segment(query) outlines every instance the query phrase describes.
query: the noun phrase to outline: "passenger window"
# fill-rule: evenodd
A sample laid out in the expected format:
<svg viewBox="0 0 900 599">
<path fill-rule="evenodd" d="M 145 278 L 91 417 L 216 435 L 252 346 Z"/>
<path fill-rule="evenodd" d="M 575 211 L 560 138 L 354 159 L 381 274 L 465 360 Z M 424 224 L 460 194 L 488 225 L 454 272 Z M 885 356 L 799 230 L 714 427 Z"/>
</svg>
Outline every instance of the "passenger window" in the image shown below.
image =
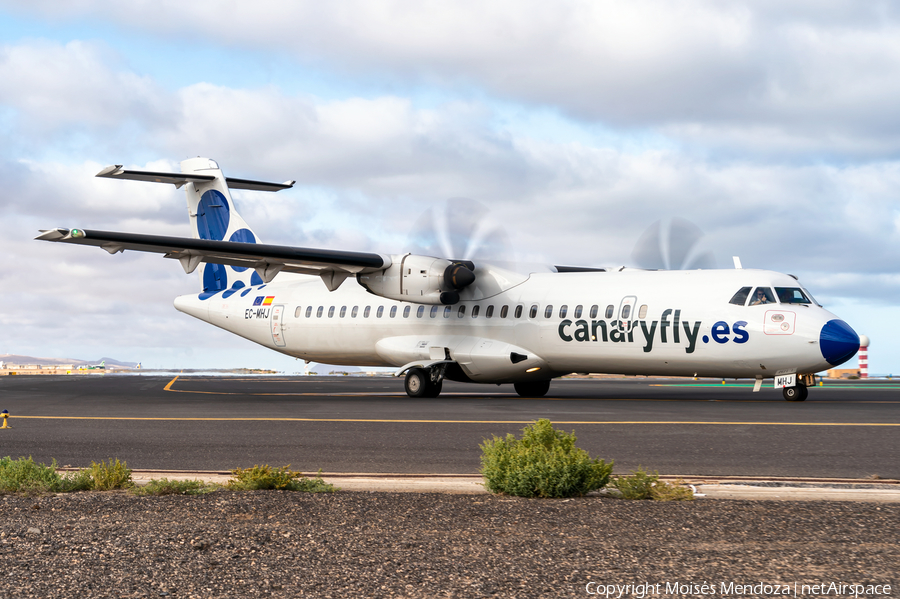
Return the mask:
<svg viewBox="0 0 900 599">
<path fill-rule="evenodd" d="M 614 311 L 614 306 L 612 305 L 608 305 L 605 312 L 605 318 L 610 319 L 613 317 Z"/>
<path fill-rule="evenodd" d="M 517 305 L 514 311 L 514 316 L 516 319 L 521 318 L 523 311 L 523 306 L 521 305 Z"/>
<path fill-rule="evenodd" d="M 306 318 L 310 318 L 312 314 L 312 306 L 308 306 L 306 312 Z"/>
<path fill-rule="evenodd" d="M 597 317 L 598 312 L 599 308 L 598 305 L 593 305 L 590 310 L 590 318 L 593 319 Z"/>
<path fill-rule="evenodd" d="M 479 314 L 480 310 L 480 306 L 479 305 L 475 305 L 472 310 L 471 315 L 472 318 L 477 318 Z"/>
<path fill-rule="evenodd" d="M 335 306 L 330 306 L 328 312 L 328 318 L 333 318 L 335 310 Z"/>
<path fill-rule="evenodd" d="M 340 318 L 344 318 L 346 314 L 347 308 L 346 306 L 342 306 L 340 310 L 339 316 Z"/>
<path fill-rule="evenodd" d="M 505 305 L 501 308 L 500 314 L 500 318 L 506 318 L 508 313 L 508 307 L 509 306 Z"/>
<path fill-rule="evenodd" d="M 351 318 L 356 318 L 358 314 L 358 306 L 354 306 L 351 311 Z"/>
<path fill-rule="evenodd" d="M 638 318 L 641 319 L 645 319 L 647 314 L 648 309 L 648 305 L 642 305 L 640 308 Z"/>
<path fill-rule="evenodd" d="M 368 318 L 370 314 L 371 307 L 370 306 L 366 306 L 364 310 L 363 315 L 364 318 Z"/>
<path fill-rule="evenodd" d="M 424 310 L 425 310 L 424 306 L 420 305 L 417 309 L 417 316 L 418 318 L 422 318 L 424 315 Z"/>
<path fill-rule="evenodd" d="M 581 305 L 577 305 L 574 311 L 573 316 L 573 317 L 577 319 L 581 318 L 583 310 L 583 306 Z"/>
<path fill-rule="evenodd" d="M 379 318 L 380 318 L 383 316 L 384 308 L 383 306 L 379 306 L 377 309 L 376 313 L 376 317 Z"/>
<path fill-rule="evenodd" d="M 391 318 L 395 318 L 397 311 L 397 306 L 392 306 L 390 310 L 389 317 Z"/>
<path fill-rule="evenodd" d="M 449 318 L 452 308 L 452 307 L 448 305 L 449 306 L 445 306 L 444 311 L 444 315 L 443 313 L 444 318 Z"/>
<path fill-rule="evenodd" d="M 403 318 L 408 318 L 410 314 L 411 310 L 411 306 L 405 306 L 403 312 Z"/>
<path fill-rule="evenodd" d="M 535 304 L 531 306 L 529 313 L 529 318 L 533 318 L 532 319 L 536 317 L 538 312 L 538 305 Z"/>
<path fill-rule="evenodd" d="M 323 314 L 324 308 L 323 306 L 319 306 L 316 314 L 317 318 L 321 318 Z"/>
<path fill-rule="evenodd" d="M 294 316 L 295 318 L 299 318 L 301 313 L 301 307 L 299 306 L 297 306 L 295 310 Z"/>
<path fill-rule="evenodd" d="M 786 304 L 810 304 L 811 302 L 802 289 L 796 288 L 776 287 L 775 290 L 780 302 Z"/>
<path fill-rule="evenodd" d="M 494 306 L 493 305 L 489 305 L 488 307 L 487 305 L 486 311 L 485 318 L 491 318 L 493 315 L 494 310 Z"/>
<path fill-rule="evenodd" d="M 626 304 L 622 309 L 621 320 L 626 320 L 630 317 L 631 313 L 631 307 L 633 307 L 629 304 Z"/>
<path fill-rule="evenodd" d="M 465 315 L 466 310 L 466 306 L 464 305 L 460 305 L 459 307 L 458 314 L 458 318 L 463 318 Z"/>
<path fill-rule="evenodd" d="M 437 314 L 439 308 L 437 305 L 433 305 L 435 306 L 432 306 L 430 312 L 430 316 L 431 318 L 435 318 Z"/>
<path fill-rule="evenodd" d="M 738 291 L 737 291 L 731 299 L 729 303 L 735 305 L 744 306 L 752 288 L 750 287 L 743 287 Z"/>
<path fill-rule="evenodd" d="M 553 310 L 553 306 L 551 305 L 547 305 L 544 312 L 544 317 L 548 319 L 552 317 Z"/>
<path fill-rule="evenodd" d="M 752 295 L 750 301 L 750 306 L 770 304 L 775 302 L 774 296 L 770 288 L 766 287 L 758 287 Z"/>
<path fill-rule="evenodd" d="M 560 307 L 559 314 L 559 318 L 565 318 L 567 313 L 567 305 L 563 305 Z"/>
</svg>

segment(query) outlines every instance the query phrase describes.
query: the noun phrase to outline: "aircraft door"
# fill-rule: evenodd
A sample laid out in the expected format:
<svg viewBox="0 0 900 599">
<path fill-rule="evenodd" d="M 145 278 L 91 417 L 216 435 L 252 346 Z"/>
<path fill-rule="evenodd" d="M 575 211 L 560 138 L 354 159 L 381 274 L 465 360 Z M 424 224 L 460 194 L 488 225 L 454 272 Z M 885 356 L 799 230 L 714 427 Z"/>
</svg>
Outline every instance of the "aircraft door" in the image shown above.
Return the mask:
<svg viewBox="0 0 900 599">
<path fill-rule="evenodd" d="M 276 347 L 285 347 L 286 343 L 284 337 L 284 305 L 273 305 L 270 318 L 270 325 L 273 341 Z"/>
<path fill-rule="evenodd" d="M 621 332 L 629 332 L 631 329 L 631 324 L 637 316 L 635 312 L 636 304 L 636 296 L 627 296 L 621 301 L 618 313 L 618 327 Z"/>
</svg>

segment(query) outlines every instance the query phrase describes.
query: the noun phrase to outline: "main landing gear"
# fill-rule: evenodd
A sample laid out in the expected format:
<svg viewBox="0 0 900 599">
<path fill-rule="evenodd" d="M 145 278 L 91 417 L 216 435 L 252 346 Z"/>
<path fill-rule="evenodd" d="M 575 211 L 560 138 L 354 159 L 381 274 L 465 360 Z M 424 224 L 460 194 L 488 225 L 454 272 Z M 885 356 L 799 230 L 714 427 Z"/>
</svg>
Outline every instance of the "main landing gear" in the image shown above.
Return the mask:
<svg viewBox="0 0 900 599">
<path fill-rule="evenodd" d="M 550 386 L 550 380 L 546 380 L 542 381 L 534 381 L 514 383 L 514 387 L 519 396 L 526 397 L 543 397 L 548 393 Z"/>
<path fill-rule="evenodd" d="M 405 392 L 412 398 L 435 398 L 441 393 L 443 381 L 447 367 L 447 363 L 439 363 L 428 368 L 414 367 L 408 370 L 405 377 Z M 548 393 L 550 386 L 550 380 L 543 380 L 513 383 L 515 390 L 520 396 L 533 398 L 542 397 Z"/>
<path fill-rule="evenodd" d="M 435 367 L 429 369 L 417 368 L 412 368 L 408 370 L 405 380 L 405 390 L 408 395 L 414 398 L 429 397 L 437 397 L 440 393 L 442 389 L 443 375 L 443 370 Z"/>
</svg>

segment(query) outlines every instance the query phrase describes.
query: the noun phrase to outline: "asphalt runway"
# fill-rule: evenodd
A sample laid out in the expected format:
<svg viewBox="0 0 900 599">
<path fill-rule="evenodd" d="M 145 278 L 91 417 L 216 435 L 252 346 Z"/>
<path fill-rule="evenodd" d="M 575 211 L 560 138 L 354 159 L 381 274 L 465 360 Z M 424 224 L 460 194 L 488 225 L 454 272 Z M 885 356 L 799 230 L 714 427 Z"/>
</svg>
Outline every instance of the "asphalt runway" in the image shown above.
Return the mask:
<svg viewBox="0 0 900 599">
<path fill-rule="evenodd" d="M 401 379 L 366 377 L 275 377 L 136 376 L 108 375 L 0 377 L 0 410 L 9 410 L 11 429 L 0 430 L 0 456 L 31 456 L 37 461 L 82 467 L 111 456 L 126 460 L 131 468 L 162 470 L 225 470 L 257 464 L 288 465 L 304 471 L 439 474 L 474 474 L 479 470 L 480 442 L 492 436 L 518 432 L 531 421 L 546 417 L 563 430 L 576 432 L 579 447 L 616 464 L 615 471 L 623 473 L 641 466 L 665 474 L 707 476 L 729 475 L 900 479 L 900 382 L 833 382 L 811 389 L 807 402 L 784 402 L 779 391 L 767 387 L 754 395 L 751 383 L 648 379 L 571 379 L 554 381 L 548 398 L 522 399 L 510 387 L 445 383 L 443 395 L 434 399 L 408 399 Z"/>
</svg>

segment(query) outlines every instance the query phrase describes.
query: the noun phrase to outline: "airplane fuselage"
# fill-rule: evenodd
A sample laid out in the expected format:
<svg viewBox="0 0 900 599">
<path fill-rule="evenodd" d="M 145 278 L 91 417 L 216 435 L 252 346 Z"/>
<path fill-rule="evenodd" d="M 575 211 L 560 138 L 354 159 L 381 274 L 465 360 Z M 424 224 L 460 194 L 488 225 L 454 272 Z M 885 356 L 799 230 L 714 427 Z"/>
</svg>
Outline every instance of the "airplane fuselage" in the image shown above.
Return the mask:
<svg viewBox="0 0 900 599">
<path fill-rule="evenodd" d="M 591 273 L 535 273 L 519 284 L 494 295 L 449 306 L 416 304 L 380 298 L 350 281 L 330 293 L 318 278 L 301 276 L 200 299 L 202 295 L 180 296 L 174 303 L 179 310 L 282 353 L 310 361 L 361 366 L 403 366 L 419 360 L 446 358 L 457 363 L 470 381 L 499 383 L 546 379 L 573 372 L 688 376 L 769 377 L 788 372 L 813 373 L 832 367 L 835 349 L 822 335 L 838 317 L 814 303 L 729 304 L 740 288 L 801 288 L 792 276 L 770 271 L 736 269 L 732 270 L 658 271 L 631 270 Z"/>
</svg>

